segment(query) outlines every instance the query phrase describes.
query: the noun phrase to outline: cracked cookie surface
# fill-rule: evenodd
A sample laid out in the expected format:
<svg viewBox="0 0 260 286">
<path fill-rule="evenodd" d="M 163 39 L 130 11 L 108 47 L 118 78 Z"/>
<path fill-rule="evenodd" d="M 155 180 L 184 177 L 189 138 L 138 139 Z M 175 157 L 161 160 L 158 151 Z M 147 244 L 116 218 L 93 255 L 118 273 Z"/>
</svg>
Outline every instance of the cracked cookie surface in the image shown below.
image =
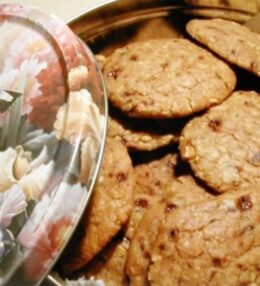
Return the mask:
<svg viewBox="0 0 260 286">
<path fill-rule="evenodd" d="M 130 44 L 122 48 L 116 50 L 106 61 L 104 65 L 104 74 L 107 80 L 110 102 L 124 112 L 133 117 L 150 118 L 173 118 L 186 116 L 205 109 L 224 100 L 233 91 L 236 81 L 236 76 L 229 66 L 204 49 L 199 47 L 188 40 L 184 39 L 160 39 Z"/>
<path fill-rule="evenodd" d="M 189 34 L 198 41 L 205 45 L 217 54 L 228 61 L 257 75 L 260 76 L 260 35 L 251 31 L 249 28 L 231 21 L 220 19 L 202 20 L 194 19 L 189 22 L 186 27 Z"/>
<path fill-rule="evenodd" d="M 202 285 L 223 285 L 224 280 L 226 285 L 259 285 L 260 281 L 260 226 L 259 222 L 260 214 L 260 194 L 259 189 L 260 185 L 253 185 L 238 192 L 233 192 L 221 195 L 209 201 L 195 204 L 178 209 L 168 215 L 164 223 L 160 226 L 159 233 L 156 239 L 156 243 L 152 252 L 152 264 L 149 270 L 149 280 L 152 286 L 189 285 L 197 286 Z"/>
<path fill-rule="evenodd" d="M 80 236 L 75 238 L 77 240 L 74 250 L 72 246 L 73 253 L 64 266 L 65 272 L 72 272 L 80 268 L 86 264 L 96 255 L 100 252 L 103 248 L 118 232 L 127 221 L 131 211 L 133 200 L 133 169 L 131 160 L 127 152 L 127 148 L 119 142 L 108 137 L 106 144 L 105 152 L 100 174 L 88 209 L 82 220 L 81 225 L 78 232 Z"/>
<path fill-rule="evenodd" d="M 167 154 L 167 155 L 159 159 L 151 161 L 151 162 L 138 165 L 134 168 L 134 176 L 135 180 L 134 185 L 134 203 L 128 223 L 126 233 L 125 235 L 130 241 L 132 238 L 135 230 L 139 222 L 142 218 L 145 213 L 158 201 L 165 196 L 165 193 L 175 180 L 175 173 L 174 169 L 176 165 L 177 158 L 177 154 Z"/>
<path fill-rule="evenodd" d="M 157 201 L 153 205 L 144 215 L 142 219 L 137 226 L 131 241 L 127 257 L 126 270 L 132 286 L 142 286 L 147 285 L 147 279 L 148 269 L 150 262 L 150 256 L 151 252 L 160 224 L 164 221 L 164 217 L 169 213 L 182 206 L 209 199 L 213 196 L 208 193 L 200 186 L 196 182 L 190 175 L 184 175 L 174 179 L 169 187 L 165 191 L 163 199 Z"/>
<path fill-rule="evenodd" d="M 127 254 L 128 248 L 128 242 L 123 239 L 119 240 L 113 241 L 104 249 L 103 249 L 101 253 L 92 261 L 88 264 L 87 268 L 84 272 L 84 276 L 88 279 L 90 279 L 94 281 L 98 280 L 102 280 L 106 286 L 120 286 L 127 285 L 125 271 L 125 262 Z"/>
<path fill-rule="evenodd" d="M 230 189 L 239 187 L 254 183 L 260 182 L 260 95 L 253 91 L 236 91 L 228 99 L 221 104 L 212 108 L 202 116 L 193 119 L 185 126 L 180 139 L 180 151 L 183 159 L 188 161 L 196 175 L 214 189 L 219 192 L 224 192 Z"/>
</svg>

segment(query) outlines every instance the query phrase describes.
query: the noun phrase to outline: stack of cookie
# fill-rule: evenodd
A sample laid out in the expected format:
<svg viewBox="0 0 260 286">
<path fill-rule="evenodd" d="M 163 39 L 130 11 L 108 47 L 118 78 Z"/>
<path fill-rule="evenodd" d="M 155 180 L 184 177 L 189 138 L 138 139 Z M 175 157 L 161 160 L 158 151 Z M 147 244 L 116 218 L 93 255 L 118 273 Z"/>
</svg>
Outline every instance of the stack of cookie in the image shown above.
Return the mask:
<svg viewBox="0 0 260 286">
<path fill-rule="evenodd" d="M 118 49 L 102 60 L 102 69 L 107 82 L 111 107 L 108 139 L 101 173 L 90 205 L 78 231 L 61 262 L 61 271 L 71 278 L 83 274 L 87 279 L 102 280 L 106 286 L 135 285 L 160 285 L 260 285 L 260 97 L 259 92 L 260 60 L 260 36 L 234 22 L 220 19 L 204 20 L 191 20 L 186 27 L 189 36 L 178 38 L 165 38 L 137 41 Z M 251 80 L 249 84 L 242 81 L 244 77 Z"/>
</svg>

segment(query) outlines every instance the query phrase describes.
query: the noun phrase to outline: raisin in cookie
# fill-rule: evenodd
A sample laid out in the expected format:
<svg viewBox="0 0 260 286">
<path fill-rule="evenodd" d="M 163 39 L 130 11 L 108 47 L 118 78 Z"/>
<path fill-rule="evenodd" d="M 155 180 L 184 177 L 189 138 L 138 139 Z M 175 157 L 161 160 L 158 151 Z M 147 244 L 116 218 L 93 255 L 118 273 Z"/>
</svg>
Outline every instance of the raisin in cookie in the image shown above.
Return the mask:
<svg viewBox="0 0 260 286">
<path fill-rule="evenodd" d="M 148 163 L 146 163 L 136 166 L 134 170 L 134 203 L 129 220 L 124 229 L 124 234 L 125 238 L 121 241 L 115 243 L 113 242 L 104 250 L 86 267 L 85 276 L 88 278 L 101 279 L 108 285 L 114 286 L 123 285 L 126 278 L 125 271 L 124 273 L 129 240 L 131 240 L 135 229 L 142 217 L 163 195 L 165 191 L 166 185 L 171 184 L 174 179 L 174 168 L 176 164 L 176 155 L 169 154 L 159 159 Z"/>
<path fill-rule="evenodd" d="M 188 40 L 184 39 L 160 39 L 130 44 L 120 49 L 117 49 L 106 61 L 104 65 L 104 74 L 106 78 L 109 94 L 109 99 L 112 104 L 128 114 L 135 117 L 148 118 L 173 118 L 186 116 L 205 109 L 213 105 L 221 102 L 231 94 L 236 82 L 236 78 L 234 72 L 223 62 L 204 49 L 199 47 Z"/>
<path fill-rule="evenodd" d="M 151 257 L 153 263 L 150 267 L 149 272 L 149 280 L 152 286 L 191 285 L 197 286 L 202 285 L 224 285 L 232 286 L 235 285 L 259 285 L 260 279 L 260 226 L 259 222 L 260 212 L 260 194 L 259 189 L 260 185 L 254 185 L 236 192 L 227 193 L 217 197 L 207 202 L 198 203 L 185 207 L 177 209 L 169 215 L 160 227 Z"/>
<path fill-rule="evenodd" d="M 236 91 L 228 99 L 221 104 L 212 108 L 205 114 L 190 121 L 184 128 L 180 141 L 180 150 L 183 159 L 188 161 L 197 176 L 218 192 L 224 192 L 232 188 L 236 188 L 253 183 L 260 182 L 260 96 L 255 92 Z"/>
<path fill-rule="evenodd" d="M 260 76 L 260 35 L 251 31 L 246 27 L 231 21 L 221 19 L 201 20 L 196 19 L 190 21 L 186 27 L 191 36 L 228 61 L 257 75 Z"/>
<path fill-rule="evenodd" d="M 64 267 L 64 272 L 71 272 L 80 268 L 86 264 L 96 255 L 100 252 L 103 248 L 117 233 L 128 220 L 131 210 L 133 202 L 133 169 L 131 160 L 127 152 L 127 148 L 119 142 L 108 137 L 106 144 L 106 148 L 100 174 L 89 206 L 78 231 L 80 237 L 75 237 L 76 242 L 74 246 L 76 248 L 71 247 L 71 259 L 69 259 Z"/>
<path fill-rule="evenodd" d="M 212 195 L 208 194 L 203 187 L 199 186 L 191 176 L 187 175 L 176 178 L 169 189 L 165 190 L 165 199 L 157 202 L 153 205 L 151 209 L 147 211 L 138 225 L 130 244 L 129 251 L 127 257 L 126 270 L 131 283 L 130 284 L 134 286 L 139 286 L 146 285 L 148 269 L 150 262 L 150 253 L 160 225 L 164 220 L 166 215 L 174 211 L 181 206 L 188 205 L 192 203 L 211 199 Z"/>
<path fill-rule="evenodd" d="M 136 166 L 134 169 L 134 176 L 135 180 L 134 185 L 134 204 L 129 221 L 127 226 L 126 235 L 127 239 L 131 240 L 133 236 L 135 229 L 145 212 L 149 209 L 158 201 L 164 196 L 168 186 L 171 186 L 175 180 L 175 171 L 174 171 L 177 159 L 177 154 L 167 154 L 167 155 L 159 159 L 154 160 L 148 163 L 144 163 Z"/>
</svg>

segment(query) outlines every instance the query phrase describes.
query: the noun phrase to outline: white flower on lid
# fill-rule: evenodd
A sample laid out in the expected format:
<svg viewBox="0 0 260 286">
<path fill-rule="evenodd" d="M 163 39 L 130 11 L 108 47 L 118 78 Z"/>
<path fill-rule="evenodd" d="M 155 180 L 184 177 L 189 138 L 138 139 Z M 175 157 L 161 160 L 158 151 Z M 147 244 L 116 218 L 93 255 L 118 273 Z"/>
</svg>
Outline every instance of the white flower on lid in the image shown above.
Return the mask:
<svg viewBox="0 0 260 286">
<path fill-rule="evenodd" d="M 89 136 L 96 138 L 98 142 L 100 142 L 105 120 L 99 109 L 93 100 L 90 93 L 85 89 L 81 89 L 83 90 L 71 92 L 69 96 L 68 103 L 64 104 L 59 110 L 57 114 L 56 120 L 54 124 L 54 128 L 56 129 L 56 135 L 59 140 L 64 139 L 68 140 L 71 144 L 76 144 L 79 138 L 82 140 Z"/>
<path fill-rule="evenodd" d="M 44 164 L 33 170 L 28 174 L 26 176 L 22 177 L 18 184 L 22 189 L 24 193 L 26 196 L 27 200 L 37 200 L 43 191 L 46 186 L 48 181 L 49 181 L 50 177 L 53 172 L 54 167 L 54 163 L 55 162 L 51 161 L 47 164 Z"/>
<path fill-rule="evenodd" d="M 37 200 L 37 199 L 44 189 L 53 171 L 54 166 L 54 162 L 50 161 L 48 164 L 44 164 L 47 162 L 48 158 L 46 147 L 44 147 L 39 155 L 33 161 L 31 156 L 31 152 L 25 152 L 21 146 L 18 146 L 14 149 L 10 147 L 7 150 L 0 152 L 0 192 L 6 192 L 15 185 L 18 185 L 24 193 L 27 200 Z"/>
<path fill-rule="evenodd" d="M 32 107 L 30 101 L 33 97 L 40 96 L 42 93 L 40 89 L 40 84 L 38 80 L 37 81 L 37 76 L 42 70 L 47 68 L 47 62 L 40 62 L 36 59 L 30 58 L 32 59 L 27 59 L 22 62 L 19 67 L 15 68 L 10 68 L 2 71 L 0 75 L 0 87 L 3 89 L 18 91 L 24 94 L 24 98 L 25 102 L 24 103 L 23 114 L 31 113 Z M 20 90 L 21 84 L 24 90 Z"/>
<path fill-rule="evenodd" d="M 25 198 L 25 196 L 21 189 L 18 185 L 13 185 L 9 190 L 3 193 L 0 193 L 0 225 L 7 227 L 9 226 L 11 222 L 13 217 L 25 210 L 25 209 L 27 205 Z"/>
<path fill-rule="evenodd" d="M 11 148 L 9 148 L 3 152 L 0 152 L 0 192 L 6 191 L 12 184 L 16 183 L 17 180 L 15 178 L 13 172 L 13 166 L 17 156 L 17 154 L 15 150 Z"/>
</svg>

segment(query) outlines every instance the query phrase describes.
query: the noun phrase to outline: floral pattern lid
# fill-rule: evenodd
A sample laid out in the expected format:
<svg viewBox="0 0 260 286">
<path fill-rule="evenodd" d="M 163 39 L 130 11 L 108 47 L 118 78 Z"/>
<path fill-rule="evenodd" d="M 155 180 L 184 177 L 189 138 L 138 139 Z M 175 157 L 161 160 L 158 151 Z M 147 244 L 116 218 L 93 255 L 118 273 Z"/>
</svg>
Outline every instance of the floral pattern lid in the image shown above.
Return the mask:
<svg viewBox="0 0 260 286">
<path fill-rule="evenodd" d="M 68 27 L 55 17 L 47 15 L 31 7 L 9 4 L 0 5 L 0 285 L 39 285 L 53 265 L 69 240 L 86 205 L 97 175 L 101 162 L 106 132 L 107 106 L 103 79 L 93 56 L 84 43 L 79 40 Z"/>
</svg>

